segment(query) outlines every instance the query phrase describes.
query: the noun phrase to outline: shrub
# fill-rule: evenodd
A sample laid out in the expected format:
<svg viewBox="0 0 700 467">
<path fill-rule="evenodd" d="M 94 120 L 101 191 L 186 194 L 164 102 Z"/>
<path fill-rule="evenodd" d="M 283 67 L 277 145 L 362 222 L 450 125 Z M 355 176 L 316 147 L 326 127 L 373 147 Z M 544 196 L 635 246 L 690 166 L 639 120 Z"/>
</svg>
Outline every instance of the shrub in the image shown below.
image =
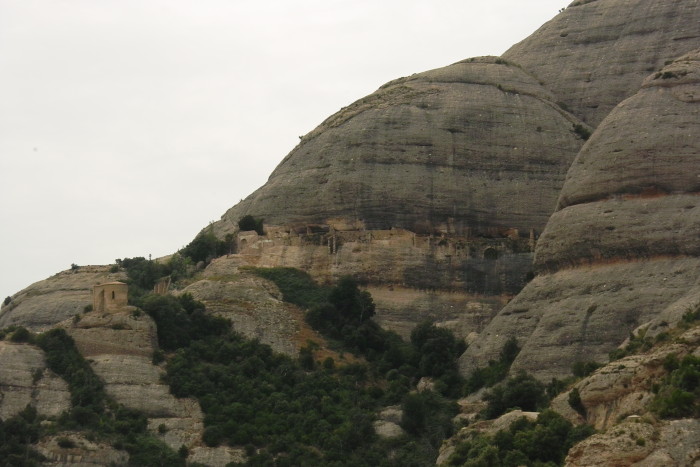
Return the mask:
<svg viewBox="0 0 700 467">
<path fill-rule="evenodd" d="M 545 386 L 533 377 L 523 372 L 519 372 L 515 377 L 510 378 L 503 383 L 496 386 L 484 395 L 484 399 L 488 404 L 484 412 L 485 416 L 490 419 L 499 416 L 512 408 L 519 408 L 525 411 L 536 411 L 541 409 L 547 405 L 548 401 L 545 391 Z"/>
<path fill-rule="evenodd" d="M 466 350 L 466 346 L 463 341 L 455 339 L 454 335 L 450 331 L 446 329 L 436 327 L 433 323 L 426 321 L 416 326 L 411 333 L 410 337 L 411 343 L 420 357 L 418 364 L 418 376 L 440 377 L 449 372 L 457 372 L 457 360 L 462 353 Z"/>
<path fill-rule="evenodd" d="M 179 252 L 184 256 L 189 258 L 195 263 L 202 261 L 206 263 L 210 262 L 213 258 L 225 254 L 227 250 L 226 246 L 223 242 L 219 241 L 213 233 L 201 233 L 184 248 Z"/>
<path fill-rule="evenodd" d="M 402 401 L 402 413 L 401 426 L 408 432 L 414 435 L 425 434 L 434 447 L 438 447 L 441 440 L 452 435 L 453 428 L 451 419 L 457 412 L 456 404 L 431 391 L 420 392 L 407 394 Z"/>
<path fill-rule="evenodd" d="M 284 301 L 306 308 L 311 309 L 322 306 L 328 303 L 329 288 L 320 286 L 315 283 L 308 273 L 293 268 L 278 267 L 274 268 L 253 268 L 249 270 L 258 275 L 275 283 L 282 293 Z"/>
<path fill-rule="evenodd" d="M 23 343 L 31 341 L 31 334 L 26 328 L 22 327 L 18 327 L 12 334 L 9 340 L 16 343 Z"/>
<path fill-rule="evenodd" d="M 465 386 L 465 391 L 468 395 L 484 387 L 491 387 L 504 379 L 508 373 L 511 365 L 517 356 L 520 350 L 516 337 L 511 337 L 505 343 L 500 353 L 498 361 L 490 361 L 488 366 L 475 369 L 467 379 Z"/>
<path fill-rule="evenodd" d="M 176 298 L 169 295 L 162 296 L 150 294 L 143 301 L 142 307 L 154 320 L 158 327 L 158 341 L 161 348 L 168 351 L 187 346 L 193 340 L 197 340 L 226 333 L 230 326 L 230 322 L 223 318 L 210 316 L 204 313 L 204 304 L 193 299 L 192 294 L 184 294 Z"/>
<path fill-rule="evenodd" d="M 587 140 L 589 139 L 591 135 L 591 131 L 582 125 L 580 124 L 574 124 L 573 128 L 575 133 L 580 136 L 583 140 Z"/>
<path fill-rule="evenodd" d="M 457 466 L 513 466 L 526 465 L 540 466 L 561 465 L 569 449 L 577 442 L 589 436 L 594 432 L 590 426 L 575 427 L 557 413 L 550 410 L 545 410 L 538 417 L 536 421 L 530 421 L 523 417 L 511 424 L 508 429 L 499 431 L 493 437 L 482 434 L 475 434 L 468 440 L 457 445 L 453 454 L 448 460 L 448 465 Z"/>
<path fill-rule="evenodd" d="M 572 372 L 574 376 L 581 378 L 588 376 L 601 366 L 599 363 L 592 361 L 576 361 L 572 366 Z"/>
<path fill-rule="evenodd" d="M 582 402 L 579 390 L 577 388 L 573 388 L 570 392 L 568 397 L 568 401 L 569 405 L 581 415 L 585 418 L 586 416 L 586 409 Z"/>
<path fill-rule="evenodd" d="M 264 235 L 263 219 L 258 219 L 250 215 L 244 215 L 238 222 L 238 224 L 240 231 L 255 231 L 260 235 Z"/>
<path fill-rule="evenodd" d="M 75 442 L 73 440 L 63 437 L 57 439 L 57 443 L 59 447 L 66 449 L 75 448 L 76 446 Z"/>
<path fill-rule="evenodd" d="M 663 385 L 659 385 L 656 397 L 652 403 L 652 410 L 663 418 L 672 418 L 695 417 L 700 416 L 700 358 L 692 355 L 687 355 L 679 362 L 675 355 L 669 355 L 664 362 L 664 366 L 670 373 L 666 378 Z"/>
</svg>

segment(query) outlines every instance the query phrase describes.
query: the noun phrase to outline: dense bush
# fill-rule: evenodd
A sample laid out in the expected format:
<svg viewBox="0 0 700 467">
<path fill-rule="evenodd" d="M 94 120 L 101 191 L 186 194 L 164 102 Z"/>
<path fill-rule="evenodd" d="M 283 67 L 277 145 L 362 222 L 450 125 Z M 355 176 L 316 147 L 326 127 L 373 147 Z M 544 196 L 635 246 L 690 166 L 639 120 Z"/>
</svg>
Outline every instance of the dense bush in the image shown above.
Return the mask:
<svg viewBox="0 0 700 467">
<path fill-rule="evenodd" d="M 430 322 L 423 322 L 416 327 L 411 333 L 410 340 L 420 357 L 418 363 L 419 376 L 440 377 L 449 372 L 457 372 L 457 360 L 462 353 L 466 350 L 466 345 L 462 340 L 457 340 L 449 330 L 443 328 L 439 328 Z"/>
<path fill-rule="evenodd" d="M 178 254 L 174 254 L 168 262 L 163 262 L 148 260 L 143 257 L 116 259 L 116 264 L 117 268 L 122 268 L 126 270 L 128 278 L 129 290 L 129 299 L 130 303 L 137 306 L 142 306 L 141 302 L 145 296 L 152 292 L 157 281 L 164 277 L 169 276 L 173 282 L 188 277 L 190 268 L 188 259 Z"/>
<path fill-rule="evenodd" d="M 29 405 L 18 414 L 5 420 L 0 419 L 0 466 L 15 467 L 23 467 L 38 466 L 44 457 L 31 448 L 31 444 L 37 442 L 40 436 L 40 420 L 35 409 Z"/>
<path fill-rule="evenodd" d="M 475 369 L 466 381 L 465 387 L 465 391 L 468 395 L 484 387 L 491 387 L 504 379 L 507 375 L 513 362 L 517 356 L 520 350 L 516 337 L 511 337 L 505 343 L 501 351 L 497 361 L 491 360 L 487 366 Z"/>
<path fill-rule="evenodd" d="M 471 438 L 457 445 L 455 451 L 448 461 L 448 465 L 457 466 L 473 466 L 513 467 L 522 465 L 535 466 L 561 465 L 569 449 L 577 442 L 593 434 L 593 428 L 585 425 L 576 427 L 552 410 L 545 410 L 538 416 L 537 420 L 533 422 L 523 418 L 515 422 L 506 430 L 501 430 L 491 437 L 483 434 L 473 434 Z"/>
<path fill-rule="evenodd" d="M 488 404 L 484 412 L 485 417 L 490 419 L 497 417 L 505 412 L 509 409 L 518 408 L 524 411 L 538 411 L 546 407 L 549 401 L 546 395 L 545 386 L 535 378 L 523 372 L 519 372 L 516 376 L 508 379 L 504 382 L 494 387 L 485 394 L 484 399 Z"/>
<path fill-rule="evenodd" d="M 700 358 L 692 355 L 687 355 L 681 361 L 669 359 L 665 362 L 665 367 L 671 371 L 660 388 L 652 404 L 652 408 L 661 418 L 679 418 L 690 417 L 695 418 L 700 417 Z"/>
<path fill-rule="evenodd" d="M 586 409 L 582 401 L 579 390 L 577 388 L 573 388 L 570 392 L 568 398 L 568 402 L 571 407 L 578 412 L 581 416 L 586 417 Z"/>
<path fill-rule="evenodd" d="M 422 435 L 430 442 L 433 447 L 438 448 L 443 440 L 452 435 L 453 429 L 452 419 L 459 411 L 456 403 L 447 399 L 432 391 L 424 391 L 407 394 L 402 401 L 402 414 L 401 426 L 409 433 L 415 435 Z"/>
<path fill-rule="evenodd" d="M 45 353 L 47 365 L 51 370 L 61 376 L 68 383 L 71 394 L 72 409 L 70 413 L 72 419 L 80 424 L 90 424 L 98 419 L 98 414 L 102 412 L 105 399 L 105 395 L 102 382 L 94 373 L 89 365 L 75 347 L 73 340 L 63 329 L 53 329 L 36 337 L 36 342 Z"/>
<path fill-rule="evenodd" d="M 25 328 L 20 326 L 13 331 L 10 336 L 10 341 L 18 343 L 29 342 L 31 339 L 31 333 Z"/>
<path fill-rule="evenodd" d="M 190 243 L 178 253 L 196 263 L 201 261 L 207 263 L 216 257 L 231 253 L 233 249 L 233 236 L 228 234 L 224 240 L 219 240 L 212 231 L 210 229 L 199 233 Z"/>
<path fill-rule="evenodd" d="M 48 367 L 68 382 L 71 395 L 71 409 L 60 416 L 56 429 L 63 430 L 90 431 L 93 435 L 109 442 L 116 446 L 129 452 L 131 465 L 148 466 L 184 466 L 184 461 L 173 451 L 147 431 L 147 418 L 142 414 L 117 404 L 106 395 L 101 380 L 95 375 L 90 366 L 78 351 L 71 337 L 62 329 L 54 329 L 36 337 L 36 343 L 44 350 Z"/>
<path fill-rule="evenodd" d="M 572 366 L 572 372 L 575 377 L 583 378 L 591 374 L 602 365 L 594 361 L 576 361 Z"/>
<path fill-rule="evenodd" d="M 144 308 L 155 318 L 164 340 L 161 345 L 177 350 L 167 362 L 167 381 L 176 397 L 197 397 L 205 415 L 204 443 L 213 446 L 223 443 L 246 447 L 249 457 L 246 465 L 415 465 L 433 465 L 440 441 L 451 432 L 456 405 L 435 392 L 406 396 L 421 375 L 436 378 L 436 388 L 444 394 L 458 392 L 463 383 L 456 370 L 456 359 L 465 348 L 446 330 L 425 322 L 414 331 L 410 344 L 394 333 L 385 331 L 370 319 L 375 310 L 370 294 L 359 290 L 353 279 L 344 279 L 334 288 L 319 287 L 304 273 L 289 268 L 254 269 L 257 274 L 277 282 L 285 299 L 306 307 L 328 307 L 328 313 L 316 324 L 342 348 L 364 355 L 368 363 L 338 364 L 330 357 L 321 364 L 314 359 L 318 346 L 310 341 L 301 351 L 298 360 L 275 354 L 266 346 L 232 332 L 229 326 L 202 327 L 202 332 L 192 335 L 181 330 L 198 328 L 179 321 L 190 315 L 178 310 L 178 303 L 166 297 L 145 299 Z M 403 402 L 407 408 L 406 425 L 410 433 L 399 441 L 384 441 L 376 437 L 372 424 L 379 407 Z"/>
<path fill-rule="evenodd" d="M 302 465 L 306 463 L 317 463 L 346 465 L 347 455 L 365 452 L 369 456 L 377 450 L 372 422 L 378 402 L 365 388 L 367 374 L 350 369 L 304 371 L 297 362 L 283 355 L 274 354 L 268 346 L 232 333 L 222 336 L 211 336 L 206 339 L 192 341 L 188 347 L 179 350 L 167 364 L 167 378 L 173 393 L 179 397 L 191 396 L 198 398 L 205 414 L 205 430 L 203 438 L 206 444 L 214 446 L 224 442 L 238 446 L 253 445 L 264 450 L 251 458 L 250 465 L 263 465 L 273 457 L 278 460 L 267 465 Z M 373 465 L 368 461 L 356 465 Z"/>
<path fill-rule="evenodd" d="M 258 219 L 251 215 L 245 215 L 238 221 L 239 231 L 255 231 L 260 235 L 264 235 L 263 219 Z"/>
<path fill-rule="evenodd" d="M 168 351 L 187 346 L 193 340 L 202 339 L 206 337 L 225 334 L 230 327 L 230 322 L 223 318 L 211 316 L 205 313 L 204 304 L 193 299 L 192 294 L 184 294 L 178 297 L 167 295 L 160 295 L 150 294 L 143 299 L 142 307 L 154 320 L 158 327 L 158 338 L 159 346 L 164 350 Z"/>
<path fill-rule="evenodd" d="M 328 303 L 329 287 L 318 286 L 307 273 L 294 268 L 277 267 L 275 268 L 254 268 L 248 269 L 252 272 L 275 283 L 282 293 L 284 301 L 297 305 L 303 308 L 311 309 Z"/>
<path fill-rule="evenodd" d="M 591 131 L 582 125 L 580 124 L 574 124 L 573 129 L 574 127 L 574 132 L 578 135 L 584 140 L 588 140 L 589 139 L 591 135 Z"/>
</svg>

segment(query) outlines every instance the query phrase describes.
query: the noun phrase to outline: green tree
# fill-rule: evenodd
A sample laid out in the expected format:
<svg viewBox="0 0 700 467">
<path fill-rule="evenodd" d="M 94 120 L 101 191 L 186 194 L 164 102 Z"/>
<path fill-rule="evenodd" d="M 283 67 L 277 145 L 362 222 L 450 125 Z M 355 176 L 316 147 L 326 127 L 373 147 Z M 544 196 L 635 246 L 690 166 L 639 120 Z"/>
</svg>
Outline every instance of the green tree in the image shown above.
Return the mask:
<svg viewBox="0 0 700 467">
<path fill-rule="evenodd" d="M 509 409 L 517 407 L 525 411 L 536 411 L 546 406 L 548 402 L 545 390 L 545 386 L 535 378 L 523 372 L 519 372 L 515 377 L 510 378 L 503 383 L 496 386 L 485 394 L 484 398 L 488 403 L 484 413 L 487 418 L 494 418 L 504 413 Z"/>
<path fill-rule="evenodd" d="M 240 231 L 256 231 L 260 235 L 264 235 L 263 219 L 258 219 L 251 215 L 244 215 L 238 222 L 238 224 Z"/>
<path fill-rule="evenodd" d="M 346 324 L 358 324 L 369 320 L 375 313 L 375 306 L 371 296 L 368 291 L 360 291 L 356 280 L 349 276 L 343 276 L 332 290 L 329 296 L 329 302 L 338 310 L 340 319 Z"/>
</svg>

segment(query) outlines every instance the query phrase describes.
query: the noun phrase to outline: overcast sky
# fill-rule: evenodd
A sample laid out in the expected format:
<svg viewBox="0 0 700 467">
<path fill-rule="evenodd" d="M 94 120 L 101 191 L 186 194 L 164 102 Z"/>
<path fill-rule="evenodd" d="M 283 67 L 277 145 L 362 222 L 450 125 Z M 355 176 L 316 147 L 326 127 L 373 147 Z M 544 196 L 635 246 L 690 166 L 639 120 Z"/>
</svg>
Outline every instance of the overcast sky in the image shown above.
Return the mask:
<svg viewBox="0 0 700 467">
<path fill-rule="evenodd" d="M 304 135 L 342 107 L 370 93 L 389 80 L 449 64 L 472 56 L 499 55 L 557 14 L 567 0 L 423 0 L 272 0 L 0 0 L 0 299 L 75 264 L 111 264 L 116 258 L 170 254 L 190 242 L 197 232 L 264 183 L 273 169 Z"/>
</svg>

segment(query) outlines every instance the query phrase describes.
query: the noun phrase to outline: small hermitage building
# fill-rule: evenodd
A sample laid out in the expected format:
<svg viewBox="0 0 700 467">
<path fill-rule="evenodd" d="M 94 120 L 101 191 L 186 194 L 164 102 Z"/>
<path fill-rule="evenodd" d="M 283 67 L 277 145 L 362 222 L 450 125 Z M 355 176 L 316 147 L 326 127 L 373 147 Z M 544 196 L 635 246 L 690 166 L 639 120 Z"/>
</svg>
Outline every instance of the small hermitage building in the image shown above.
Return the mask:
<svg viewBox="0 0 700 467">
<path fill-rule="evenodd" d="M 121 282 L 110 282 L 93 286 L 93 311 L 102 312 L 114 311 L 122 307 L 128 306 L 128 285 Z"/>
</svg>

